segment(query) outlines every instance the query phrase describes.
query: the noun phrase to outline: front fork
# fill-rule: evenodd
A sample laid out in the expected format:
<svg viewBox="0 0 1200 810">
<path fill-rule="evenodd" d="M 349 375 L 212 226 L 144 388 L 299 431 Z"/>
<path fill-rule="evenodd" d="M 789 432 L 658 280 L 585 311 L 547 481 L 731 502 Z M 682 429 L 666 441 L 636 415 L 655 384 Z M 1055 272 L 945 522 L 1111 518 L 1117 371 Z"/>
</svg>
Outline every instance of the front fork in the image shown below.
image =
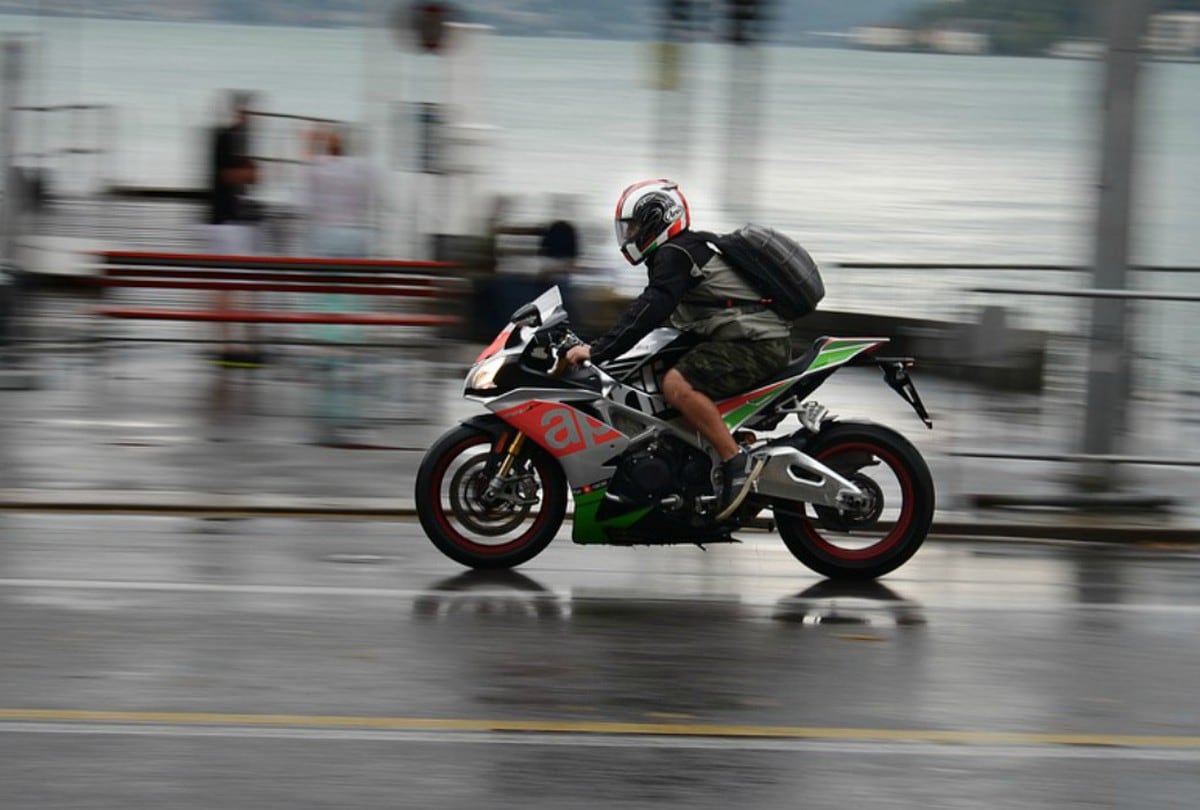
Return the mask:
<svg viewBox="0 0 1200 810">
<path fill-rule="evenodd" d="M 491 477 L 482 497 L 485 502 L 493 502 L 501 498 L 502 493 L 508 481 L 508 477 L 526 441 L 526 433 L 518 432 L 509 444 L 505 457 L 496 473 Z"/>
</svg>

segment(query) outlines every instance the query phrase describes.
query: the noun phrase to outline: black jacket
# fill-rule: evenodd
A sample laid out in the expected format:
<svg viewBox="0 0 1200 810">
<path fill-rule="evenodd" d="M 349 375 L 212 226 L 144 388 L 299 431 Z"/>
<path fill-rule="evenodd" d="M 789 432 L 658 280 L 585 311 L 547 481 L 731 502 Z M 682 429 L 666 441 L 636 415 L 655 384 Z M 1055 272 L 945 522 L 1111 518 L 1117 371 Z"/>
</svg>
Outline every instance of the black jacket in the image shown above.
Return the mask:
<svg viewBox="0 0 1200 810">
<path fill-rule="evenodd" d="M 705 243 L 716 238 L 713 233 L 685 230 L 669 241 L 669 245 L 677 245 L 685 250 L 666 249 L 666 244 L 653 251 L 647 258 L 648 283 L 637 299 L 629 305 L 612 329 L 590 344 L 592 362 L 600 362 L 614 358 L 626 352 L 651 331 L 662 324 L 676 308 L 684 296 L 700 280 L 692 274 L 693 266 L 704 266 L 714 253 Z"/>
<path fill-rule="evenodd" d="M 209 222 L 214 225 L 249 220 L 247 207 L 244 199 L 245 187 L 240 184 L 226 182 L 221 175 L 228 169 L 243 168 L 251 164 L 246 154 L 246 130 L 244 126 L 221 127 L 213 134 L 210 164 L 210 195 Z"/>
</svg>

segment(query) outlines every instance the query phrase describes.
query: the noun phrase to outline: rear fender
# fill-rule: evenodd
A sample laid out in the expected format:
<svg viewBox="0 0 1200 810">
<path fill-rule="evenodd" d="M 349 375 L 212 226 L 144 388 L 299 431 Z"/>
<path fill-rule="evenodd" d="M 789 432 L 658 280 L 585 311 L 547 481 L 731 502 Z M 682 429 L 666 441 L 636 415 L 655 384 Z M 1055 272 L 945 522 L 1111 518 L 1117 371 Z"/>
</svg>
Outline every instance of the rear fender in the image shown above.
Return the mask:
<svg viewBox="0 0 1200 810">
<path fill-rule="evenodd" d="M 910 405 L 927 428 L 933 429 L 933 422 L 908 372 L 915 364 L 915 359 L 911 357 L 858 357 L 851 365 L 875 365 L 880 368 L 887 383 L 904 401 Z"/>
</svg>

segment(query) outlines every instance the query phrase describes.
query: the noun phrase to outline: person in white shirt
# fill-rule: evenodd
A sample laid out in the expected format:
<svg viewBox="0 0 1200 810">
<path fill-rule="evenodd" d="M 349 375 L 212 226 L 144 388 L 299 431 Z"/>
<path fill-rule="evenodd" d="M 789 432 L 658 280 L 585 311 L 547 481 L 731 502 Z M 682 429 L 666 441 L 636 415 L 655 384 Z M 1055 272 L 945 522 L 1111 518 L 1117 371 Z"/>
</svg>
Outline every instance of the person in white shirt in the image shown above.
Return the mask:
<svg viewBox="0 0 1200 810">
<path fill-rule="evenodd" d="M 306 206 L 310 237 L 310 250 L 313 256 L 349 258 L 361 258 L 369 255 L 371 248 L 373 206 L 375 202 L 375 185 L 372 167 L 367 159 L 347 153 L 342 135 L 335 130 L 317 133 L 314 139 L 317 152 L 310 167 L 306 192 Z"/>
<path fill-rule="evenodd" d="M 375 184 L 371 165 L 366 158 L 347 154 L 341 134 L 331 129 L 314 133 L 312 144 L 314 154 L 308 171 L 305 204 L 310 256 L 329 258 L 364 258 L 370 256 L 373 231 L 371 226 L 375 195 Z M 317 399 L 314 403 L 319 431 L 318 444 L 339 445 L 347 441 L 346 432 L 355 426 L 359 409 L 356 392 L 354 351 L 344 344 L 361 342 L 361 328 L 341 325 L 322 325 L 315 330 L 314 339 L 325 347 L 317 356 L 317 367 L 324 381 L 317 391 Z M 357 296 L 322 294 L 317 307 L 324 312 L 349 312 L 358 308 Z"/>
</svg>

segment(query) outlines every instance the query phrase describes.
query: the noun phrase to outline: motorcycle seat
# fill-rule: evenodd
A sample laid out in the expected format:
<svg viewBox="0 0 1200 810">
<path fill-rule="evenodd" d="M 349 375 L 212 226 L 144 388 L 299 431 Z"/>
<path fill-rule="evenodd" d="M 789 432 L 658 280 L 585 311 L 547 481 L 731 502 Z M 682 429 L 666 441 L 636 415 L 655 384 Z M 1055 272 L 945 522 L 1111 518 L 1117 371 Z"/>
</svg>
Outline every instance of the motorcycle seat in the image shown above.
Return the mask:
<svg viewBox="0 0 1200 810">
<path fill-rule="evenodd" d="M 782 370 L 772 377 L 755 387 L 760 387 L 795 376 L 807 368 L 817 356 L 826 339 L 821 337 L 814 340 L 810 347 L 798 357 L 794 357 Z"/>
</svg>

